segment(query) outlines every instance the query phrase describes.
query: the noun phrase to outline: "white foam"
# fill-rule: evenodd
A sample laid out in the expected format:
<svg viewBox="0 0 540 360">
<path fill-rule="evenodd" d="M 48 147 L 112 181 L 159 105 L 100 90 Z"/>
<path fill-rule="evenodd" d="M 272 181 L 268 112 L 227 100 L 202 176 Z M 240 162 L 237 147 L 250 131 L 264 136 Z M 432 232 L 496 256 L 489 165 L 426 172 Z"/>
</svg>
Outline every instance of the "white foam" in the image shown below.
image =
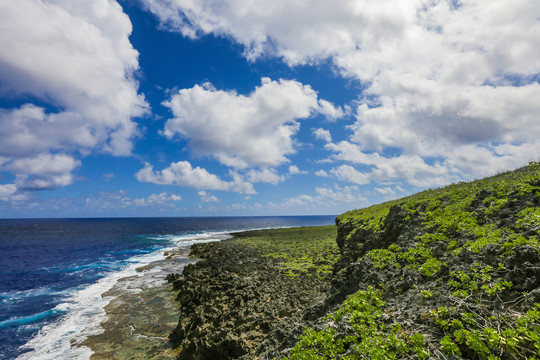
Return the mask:
<svg viewBox="0 0 540 360">
<path fill-rule="evenodd" d="M 197 243 L 201 243 L 217 241 L 223 240 L 231 237 L 228 232 L 210 232 L 206 233 L 197 234 L 175 235 L 172 234 L 168 235 L 162 235 L 158 237 L 152 237 L 155 239 L 165 240 L 169 242 L 177 247 L 188 247 L 192 245 Z"/>
<path fill-rule="evenodd" d="M 59 320 L 42 328 L 35 337 L 19 348 L 26 352 L 19 356 L 16 360 L 47 360 L 70 359 L 89 359 L 92 353 L 89 347 L 79 346 L 87 337 L 104 332 L 100 325 L 106 318 L 104 307 L 111 301 L 112 297 L 103 297 L 102 295 L 112 288 L 119 279 L 137 275 L 136 269 L 151 262 L 163 259 L 163 252 L 173 250 L 179 247 L 188 247 L 196 243 L 219 241 L 230 237 L 227 233 L 222 232 L 218 233 L 207 233 L 181 236 L 177 235 L 167 235 L 159 237 L 171 243 L 171 247 L 159 250 L 149 254 L 135 256 L 127 260 L 129 264 L 122 270 L 113 272 L 93 284 L 78 290 L 69 297 L 62 303 L 56 306 L 55 310 L 66 312 Z"/>
<path fill-rule="evenodd" d="M 111 273 L 95 283 L 75 292 L 62 303 L 56 306 L 55 310 L 66 312 L 59 320 L 42 328 L 35 337 L 20 348 L 22 350 L 31 350 L 16 358 L 22 360 L 89 359 L 92 350 L 82 346 L 78 347 L 88 336 L 103 332 L 100 323 L 106 320 L 104 308 L 112 298 L 101 296 L 121 278 L 136 275 L 136 268 L 142 265 L 162 258 L 162 250 L 153 253 L 135 257 L 129 260 L 130 264 L 120 271 Z"/>
<path fill-rule="evenodd" d="M 5 292 L 0 292 L 0 301 L 5 302 L 13 302 L 18 301 L 22 299 L 40 296 L 58 296 L 67 295 L 71 292 L 68 290 L 54 290 L 50 288 L 44 287 L 39 288 L 24 290 L 16 290 Z"/>
</svg>

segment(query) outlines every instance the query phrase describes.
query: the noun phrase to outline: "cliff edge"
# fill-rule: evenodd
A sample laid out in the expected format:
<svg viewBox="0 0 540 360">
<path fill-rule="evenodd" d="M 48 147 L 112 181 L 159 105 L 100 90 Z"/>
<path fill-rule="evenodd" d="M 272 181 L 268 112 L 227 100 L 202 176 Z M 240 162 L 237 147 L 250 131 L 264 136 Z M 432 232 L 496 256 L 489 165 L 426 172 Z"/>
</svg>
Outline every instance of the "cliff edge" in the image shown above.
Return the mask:
<svg viewBox="0 0 540 360">
<path fill-rule="evenodd" d="M 338 231 L 337 242 L 342 254 L 335 267 L 331 287 L 325 300 L 325 314 L 318 323 L 307 328 L 289 354 L 289 359 L 406 359 L 540 359 L 540 164 L 532 163 L 527 167 L 470 183 L 459 183 L 440 189 L 426 191 L 401 199 L 346 213 L 337 218 Z"/>
</svg>

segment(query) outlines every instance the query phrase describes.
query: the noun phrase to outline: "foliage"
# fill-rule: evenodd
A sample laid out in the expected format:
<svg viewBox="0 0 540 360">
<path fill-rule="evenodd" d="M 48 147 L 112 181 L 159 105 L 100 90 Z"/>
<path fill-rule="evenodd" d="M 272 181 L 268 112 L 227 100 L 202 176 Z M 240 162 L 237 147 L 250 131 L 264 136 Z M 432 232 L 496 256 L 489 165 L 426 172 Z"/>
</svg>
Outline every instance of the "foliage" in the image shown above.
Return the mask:
<svg viewBox="0 0 540 360">
<path fill-rule="evenodd" d="M 458 183 L 439 189 L 427 190 L 411 196 L 342 214 L 337 219 L 339 230 L 349 232 L 342 235 L 344 255 L 335 272 L 341 276 L 357 276 L 344 284 L 356 283 L 360 290 L 349 297 L 317 327 L 307 329 L 291 352 L 290 359 L 354 359 L 435 358 L 508 359 L 540 359 L 540 304 L 532 304 L 522 289 L 538 282 L 538 261 L 533 259 L 540 257 L 540 163 L 533 162 L 524 168 L 468 183 Z M 535 264 L 525 268 L 518 258 L 525 251 Z M 408 308 L 421 310 L 410 319 L 398 312 Z M 347 258 L 348 248 L 358 253 Z M 363 246 L 362 241 L 371 241 L 369 246 Z M 343 259 L 356 261 L 347 265 Z"/>
<path fill-rule="evenodd" d="M 540 304 L 535 304 L 527 313 L 517 318 L 506 315 L 484 317 L 476 312 L 460 312 L 454 311 L 451 315 L 445 307 L 435 312 L 435 322 L 442 330 L 444 334 L 440 341 L 441 348 L 444 353 L 450 355 L 476 354 L 480 359 L 501 359 L 505 358 L 518 359 L 536 359 L 540 352 Z"/>
<path fill-rule="evenodd" d="M 307 328 L 291 352 L 289 359 L 293 360 L 306 359 L 335 359 L 340 355 L 339 359 L 357 359 L 361 358 L 374 359 L 393 359 L 415 354 L 419 359 L 426 359 L 431 355 L 424 347 L 424 335 L 417 333 L 410 334 L 404 331 L 399 324 L 384 322 L 383 315 L 385 302 L 381 298 L 380 292 L 369 287 L 365 290 L 361 290 L 347 298 L 335 312 L 327 317 L 333 324 L 320 330 L 308 329 Z M 346 325 L 341 333 L 336 330 L 336 325 L 344 321 Z"/>
</svg>

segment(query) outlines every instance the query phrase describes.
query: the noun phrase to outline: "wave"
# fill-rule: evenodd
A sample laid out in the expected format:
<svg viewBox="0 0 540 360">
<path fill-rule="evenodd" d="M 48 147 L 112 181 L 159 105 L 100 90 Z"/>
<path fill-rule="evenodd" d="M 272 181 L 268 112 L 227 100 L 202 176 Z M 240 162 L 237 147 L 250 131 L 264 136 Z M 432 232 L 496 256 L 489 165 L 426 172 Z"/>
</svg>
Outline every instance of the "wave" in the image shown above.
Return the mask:
<svg viewBox="0 0 540 360">
<path fill-rule="evenodd" d="M 196 243 L 205 242 L 218 241 L 226 239 L 231 237 L 229 231 L 222 231 L 218 232 L 206 232 L 183 234 L 167 234 L 156 236 L 148 236 L 149 239 L 155 240 L 162 241 L 166 243 L 170 246 L 190 246 Z"/>
<path fill-rule="evenodd" d="M 211 233 L 185 234 L 181 235 L 173 234 L 148 237 L 153 240 L 163 240 L 165 246 L 151 253 L 140 254 L 127 259 L 121 260 L 111 266 L 111 271 L 95 283 L 79 289 L 71 294 L 53 309 L 47 311 L 53 314 L 62 314 L 55 322 L 43 326 L 35 337 L 18 349 L 25 352 L 19 356 L 16 360 L 29 360 L 38 358 L 42 360 L 65 358 L 88 359 L 92 353 L 90 349 L 80 344 L 89 336 L 100 334 L 103 330 L 100 325 L 106 318 L 104 307 L 114 298 L 107 296 L 102 296 L 116 284 L 119 279 L 138 275 L 137 268 L 158 260 L 163 260 L 163 252 L 173 250 L 179 247 L 188 247 L 196 243 L 218 241 L 231 237 L 227 232 L 215 232 Z M 103 264 L 95 264 L 83 265 L 62 270 L 81 271 L 89 267 L 103 266 Z M 121 263 L 122 268 L 115 271 L 114 267 Z M 15 323 L 16 319 L 6 320 Z"/>
<path fill-rule="evenodd" d="M 112 262 L 101 262 L 82 265 L 74 266 L 66 268 L 56 267 L 47 267 L 41 268 L 39 269 L 54 273 L 60 273 L 79 272 L 87 270 L 108 270 L 112 269 L 114 270 L 119 268 L 119 264 L 116 262 L 110 261 Z"/>
<path fill-rule="evenodd" d="M 0 329 L 7 327 L 14 326 L 26 325 L 42 321 L 48 318 L 52 318 L 65 313 L 59 309 L 54 308 L 40 313 L 34 314 L 28 316 L 18 317 L 14 317 L 0 322 Z"/>
<path fill-rule="evenodd" d="M 135 275 L 137 274 L 136 268 L 149 263 L 163 258 L 161 250 L 156 252 L 127 259 L 125 268 L 119 271 L 111 272 L 93 284 L 87 286 L 73 293 L 51 311 L 64 314 L 56 321 L 42 327 L 36 336 L 18 349 L 26 352 L 19 356 L 17 360 L 29 360 L 38 358 L 44 360 L 51 359 L 68 358 L 87 359 L 91 354 L 90 349 L 79 345 L 89 336 L 99 334 L 104 330 L 99 325 L 106 319 L 104 308 L 112 298 L 102 295 L 114 286 L 118 279 Z"/>
<path fill-rule="evenodd" d="M 73 291 L 71 290 L 56 290 L 52 288 L 43 287 L 43 288 L 30 289 L 26 290 L 17 290 L 4 292 L 0 292 L 0 301 L 5 302 L 11 302 L 33 297 L 44 296 L 62 296 L 67 295 Z"/>
</svg>

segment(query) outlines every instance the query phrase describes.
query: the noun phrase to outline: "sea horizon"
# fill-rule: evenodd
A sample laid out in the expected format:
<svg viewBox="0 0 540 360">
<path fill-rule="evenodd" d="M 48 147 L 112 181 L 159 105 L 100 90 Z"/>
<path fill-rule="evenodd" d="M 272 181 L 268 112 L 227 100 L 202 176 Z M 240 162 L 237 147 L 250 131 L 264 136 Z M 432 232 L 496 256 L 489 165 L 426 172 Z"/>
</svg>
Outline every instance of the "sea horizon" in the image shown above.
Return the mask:
<svg viewBox="0 0 540 360">
<path fill-rule="evenodd" d="M 221 215 L 211 215 L 189 216 L 86 216 L 64 217 L 26 217 L 0 218 L 0 221 L 7 220 L 55 220 L 59 219 L 74 220 L 82 220 L 89 219 L 93 220 L 106 219 L 165 219 L 188 218 L 256 218 L 279 217 L 320 217 L 337 216 L 340 214 L 318 214 L 314 215 L 310 214 L 306 215 L 302 214 L 297 214 L 295 215 Z"/>
</svg>

